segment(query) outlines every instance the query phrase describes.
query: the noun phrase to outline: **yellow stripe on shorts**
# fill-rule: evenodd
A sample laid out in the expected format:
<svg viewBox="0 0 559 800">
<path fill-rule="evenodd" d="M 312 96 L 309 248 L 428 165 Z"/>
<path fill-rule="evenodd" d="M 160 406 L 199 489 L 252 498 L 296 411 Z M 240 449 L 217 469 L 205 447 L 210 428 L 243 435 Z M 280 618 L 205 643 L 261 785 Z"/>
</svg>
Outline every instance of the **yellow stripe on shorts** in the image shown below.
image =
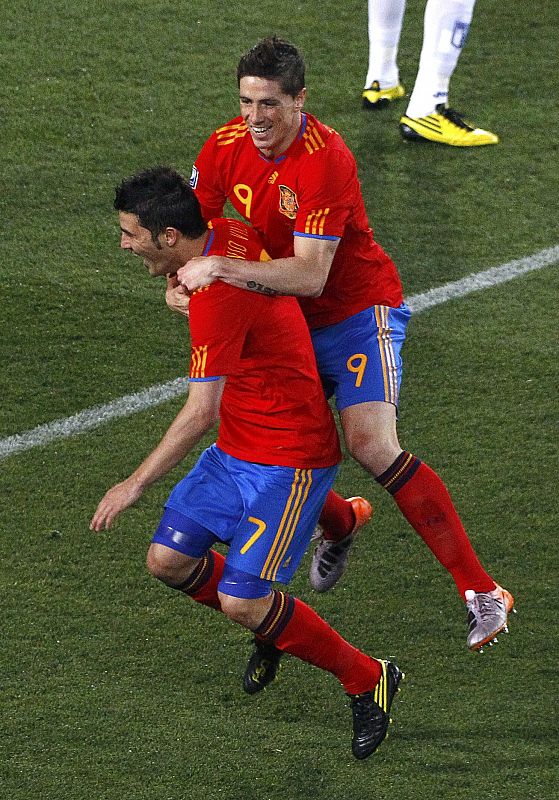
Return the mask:
<svg viewBox="0 0 559 800">
<path fill-rule="evenodd" d="M 283 559 L 291 542 L 301 515 L 302 508 L 307 499 L 312 483 L 312 469 L 296 469 L 289 497 L 286 503 L 282 517 L 276 535 L 261 573 L 260 577 L 266 580 L 275 580 Z"/>
<path fill-rule="evenodd" d="M 375 315 L 378 332 L 377 337 L 382 367 L 384 386 L 385 401 L 397 405 L 398 397 L 398 381 L 396 360 L 391 337 L 392 331 L 390 327 L 388 318 L 390 307 L 379 305 L 375 307 Z"/>
</svg>

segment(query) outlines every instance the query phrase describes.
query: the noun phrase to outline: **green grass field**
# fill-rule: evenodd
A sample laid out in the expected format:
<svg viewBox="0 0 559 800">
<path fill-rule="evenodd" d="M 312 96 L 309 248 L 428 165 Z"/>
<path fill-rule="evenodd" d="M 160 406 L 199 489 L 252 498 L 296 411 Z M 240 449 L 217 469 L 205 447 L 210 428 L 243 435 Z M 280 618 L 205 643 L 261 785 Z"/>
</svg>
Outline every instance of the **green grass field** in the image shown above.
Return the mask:
<svg viewBox="0 0 559 800">
<path fill-rule="evenodd" d="M 242 693 L 240 680 L 249 648 L 249 635 L 220 616 L 188 604 L 151 578 L 144 568 L 144 553 L 168 491 L 197 453 L 127 512 L 109 534 L 91 535 L 88 522 L 105 489 L 130 472 L 156 442 L 180 406 L 180 398 L 86 433 L 12 455 L 0 462 L 0 575 L 2 598 L 0 788 L 10 800 L 287 800 L 367 798 L 378 800 L 552 800 L 557 788 L 557 631 L 557 269 L 554 265 L 418 314 L 408 331 L 399 438 L 445 478 L 477 550 L 488 569 L 516 595 L 518 614 L 496 647 L 477 657 L 466 651 L 465 611 L 451 581 L 379 488 L 353 462 L 345 461 L 337 486 L 342 495 L 365 494 L 376 504 L 375 519 L 355 545 L 350 570 L 334 592 L 318 596 L 308 587 L 308 554 L 291 588 L 357 645 L 379 656 L 394 656 L 407 674 L 389 739 L 370 760 L 356 763 L 349 752 L 351 716 L 335 678 L 287 657 L 278 683 L 253 699 Z M 558 147 L 551 118 L 556 99 L 557 27 L 555 3 L 542 2 L 535 13 L 519 0 L 478 2 L 470 36 L 451 85 L 451 102 L 482 126 L 501 134 L 499 146 L 466 151 L 402 143 L 396 126 L 405 104 L 374 115 L 360 110 L 360 94 L 367 66 L 366 4 L 357 0 L 244 4 L 197 0 L 187 3 L 44 0 L 40 5 L 16 0 L 3 6 L 0 44 L 2 129 L 0 266 L 2 294 L 0 439 L 187 373 L 188 344 L 183 322 L 165 310 L 162 283 L 152 282 L 136 262 L 119 252 L 112 189 L 126 174 L 157 163 L 170 163 L 186 174 L 206 135 L 237 112 L 234 72 L 239 55 L 262 35 L 277 32 L 298 43 L 308 60 L 308 109 L 340 131 L 356 154 L 370 217 L 378 239 L 398 262 L 408 295 L 559 245 Z M 399 57 L 403 81 L 412 89 L 421 42 L 423 2 L 410 0 Z"/>
</svg>

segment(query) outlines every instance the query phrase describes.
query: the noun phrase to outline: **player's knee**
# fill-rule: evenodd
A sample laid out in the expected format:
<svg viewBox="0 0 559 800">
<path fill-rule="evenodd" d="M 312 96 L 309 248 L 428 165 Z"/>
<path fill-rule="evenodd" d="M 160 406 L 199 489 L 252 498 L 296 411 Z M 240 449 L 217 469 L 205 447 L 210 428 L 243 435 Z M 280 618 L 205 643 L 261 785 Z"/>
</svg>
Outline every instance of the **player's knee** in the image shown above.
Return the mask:
<svg viewBox="0 0 559 800">
<path fill-rule="evenodd" d="M 382 474 L 394 461 L 402 450 L 398 442 L 392 435 L 370 435 L 365 430 L 346 437 L 347 448 L 352 457 L 357 461 L 369 472 L 376 476 Z"/>
<path fill-rule="evenodd" d="M 157 579 L 170 586 L 175 586 L 181 581 L 182 573 L 173 557 L 169 557 L 164 551 L 164 549 L 158 548 L 152 546 L 148 551 L 146 561 L 148 571 Z"/>
<path fill-rule="evenodd" d="M 249 628 L 254 627 L 255 621 L 255 604 L 254 600 L 245 598 L 239 598 L 219 592 L 218 594 L 222 611 L 228 618 L 237 623 Z"/>
</svg>

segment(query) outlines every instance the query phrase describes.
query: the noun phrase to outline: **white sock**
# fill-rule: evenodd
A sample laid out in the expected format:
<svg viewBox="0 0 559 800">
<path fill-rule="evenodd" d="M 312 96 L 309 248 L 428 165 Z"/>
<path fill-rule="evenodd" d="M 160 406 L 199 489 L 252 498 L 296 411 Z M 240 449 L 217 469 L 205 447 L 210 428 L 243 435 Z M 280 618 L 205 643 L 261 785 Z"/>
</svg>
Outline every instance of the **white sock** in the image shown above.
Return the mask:
<svg viewBox="0 0 559 800">
<path fill-rule="evenodd" d="M 397 63 L 397 54 L 403 19 L 406 4 L 406 0 L 368 0 L 369 62 L 365 88 L 370 87 L 374 80 L 379 81 L 380 88 L 390 88 L 399 84 L 399 73 Z"/>
<path fill-rule="evenodd" d="M 423 42 L 418 72 L 406 114 L 410 117 L 421 117 L 433 113 L 437 105 L 448 101 L 449 83 L 467 36 L 476 0 L 428 0 L 425 10 Z"/>
</svg>

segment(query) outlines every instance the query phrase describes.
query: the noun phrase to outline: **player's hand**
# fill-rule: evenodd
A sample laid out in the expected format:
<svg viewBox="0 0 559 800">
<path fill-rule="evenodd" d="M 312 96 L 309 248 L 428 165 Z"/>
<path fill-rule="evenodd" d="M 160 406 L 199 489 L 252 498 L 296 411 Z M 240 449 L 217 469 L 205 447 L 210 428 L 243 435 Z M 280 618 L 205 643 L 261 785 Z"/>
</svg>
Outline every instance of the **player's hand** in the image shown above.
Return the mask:
<svg viewBox="0 0 559 800">
<path fill-rule="evenodd" d="M 192 258 L 183 266 L 177 271 L 177 277 L 180 284 L 188 289 L 191 293 L 198 289 L 211 284 L 218 279 L 222 273 L 221 269 L 223 262 L 227 261 L 226 257 L 218 256 L 202 256 Z"/>
<path fill-rule="evenodd" d="M 189 308 L 190 296 L 187 289 L 179 283 L 176 273 L 167 276 L 167 285 L 165 298 L 167 306 L 172 310 L 189 318 Z"/>
<path fill-rule="evenodd" d="M 90 525 L 90 530 L 99 532 L 104 529 L 109 529 L 114 520 L 121 512 L 135 503 L 139 499 L 143 492 L 143 488 L 134 480 L 128 479 L 116 485 L 109 489 L 99 504 L 96 511 L 91 520 Z"/>
</svg>

